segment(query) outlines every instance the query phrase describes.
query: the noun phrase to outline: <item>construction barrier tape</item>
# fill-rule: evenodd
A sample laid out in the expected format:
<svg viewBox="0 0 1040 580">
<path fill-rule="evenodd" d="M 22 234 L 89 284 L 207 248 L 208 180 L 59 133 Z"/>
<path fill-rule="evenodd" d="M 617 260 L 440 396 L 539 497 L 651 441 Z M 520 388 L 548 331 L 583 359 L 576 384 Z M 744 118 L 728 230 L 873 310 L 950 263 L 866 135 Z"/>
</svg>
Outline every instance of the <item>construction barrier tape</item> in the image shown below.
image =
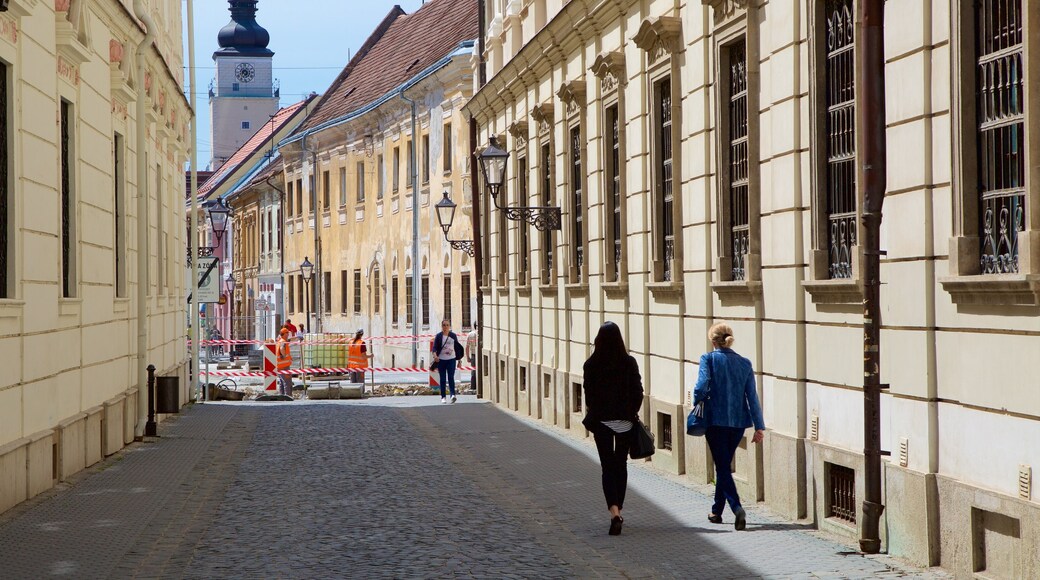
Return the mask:
<svg viewBox="0 0 1040 580">
<path fill-rule="evenodd" d="M 330 374 L 344 374 L 352 372 L 419 373 L 432 372 L 426 367 L 398 367 L 392 368 L 372 367 L 364 368 L 324 368 L 292 369 L 276 371 L 238 371 L 224 370 L 208 371 L 209 376 L 246 377 L 266 377 L 282 375 L 307 375 Z M 459 366 L 456 370 L 469 371 L 477 370 L 472 366 Z M 206 375 L 206 370 L 199 372 L 200 377 Z"/>
<path fill-rule="evenodd" d="M 376 341 L 386 342 L 393 341 L 398 341 L 404 343 L 429 340 L 433 340 L 436 335 L 432 333 L 425 335 L 402 335 L 384 336 L 364 337 L 363 340 L 367 342 Z M 199 341 L 200 345 L 205 346 L 252 344 L 257 344 L 274 343 L 274 339 L 266 339 L 262 340 L 252 339 L 241 339 L 229 340 L 222 339 L 218 340 L 203 340 Z M 290 344 L 319 345 L 344 344 L 350 343 L 354 340 L 353 336 L 342 338 L 325 338 L 317 340 L 289 340 Z M 186 342 L 190 345 L 192 342 L 189 338 Z"/>
</svg>

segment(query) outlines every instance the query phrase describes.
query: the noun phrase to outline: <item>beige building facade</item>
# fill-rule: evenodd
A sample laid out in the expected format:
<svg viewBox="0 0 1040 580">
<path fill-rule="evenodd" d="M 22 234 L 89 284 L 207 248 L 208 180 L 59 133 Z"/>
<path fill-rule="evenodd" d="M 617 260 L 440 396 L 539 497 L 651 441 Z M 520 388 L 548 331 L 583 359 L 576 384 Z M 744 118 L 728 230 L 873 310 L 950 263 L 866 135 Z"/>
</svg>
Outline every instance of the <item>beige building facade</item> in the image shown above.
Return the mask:
<svg viewBox="0 0 1040 580">
<path fill-rule="evenodd" d="M 476 4 L 465 0 L 434 0 L 410 15 L 395 7 L 320 100 L 312 114 L 279 148 L 285 167 L 284 239 L 285 313 L 298 326 L 303 322 L 309 332 L 352 335 L 361 327 L 368 337 L 399 337 L 373 341 L 374 366 L 411 366 L 415 344 L 419 363 L 429 362 L 429 342 L 443 318 L 451 318 L 456 331 L 471 329 L 475 321 L 476 283 L 472 258 L 448 247 L 433 208 L 446 192 L 459 207 L 449 237 L 471 241 L 471 171 L 468 154 L 469 124 L 461 109 L 472 93 L 470 56 L 477 31 Z M 306 282 L 300 268 L 306 258 L 315 266 L 312 281 Z M 418 239 L 418 263 L 413 260 L 413 241 Z M 413 292 L 419 303 L 413 309 Z"/>
<path fill-rule="evenodd" d="M 547 233 L 505 219 L 500 210 L 484 212 L 484 309 L 481 319 L 483 393 L 499 404 L 583 436 L 582 367 L 601 322 L 616 321 L 641 368 L 646 396 L 642 417 L 657 435 L 656 466 L 701 483 L 712 480 L 713 466 L 704 440 L 685 436 L 684 421 L 710 324 L 725 320 L 735 328 L 737 350 L 754 362 L 768 430 L 764 445 L 741 444 L 733 467 L 743 498 L 764 502 L 779 513 L 854 539 L 863 520 L 862 274 L 856 231 L 863 192 L 857 169 L 857 0 L 743 1 L 492 0 L 485 3 L 487 82 L 464 109 L 478 121 L 481 144 L 495 135 L 510 153 L 506 200 L 511 203 L 559 206 L 563 213 L 563 230 Z M 1036 577 L 1040 572 L 1040 507 L 1032 478 L 1040 460 L 1040 308 L 1040 100 L 1029 96 L 1040 89 L 1040 15 L 1031 2 L 921 1 L 886 2 L 888 188 L 882 230 L 883 371 L 882 447 L 884 451 L 884 549 L 920 564 L 939 564 L 965 576 Z"/>
<path fill-rule="evenodd" d="M 146 66 L 143 78 L 135 69 L 135 59 L 145 32 L 129 1 L 12 0 L 0 17 L 0 113 L 3 117 L 0 145 L 0 329 L 4 375 L 0 383 L 0 512 L 36 495 L 116 451 L 143 433 L 146 393 L 138 378 L 138 330 L 146 323 L 148 349 L 143 358 L 161 376 L 180 376 L 180 402 L 187 401 L 185 239 L 183 174 L 190 112 L 183 95 L 181 7 L 179 3 L 151 0 L 143 3 L 156 28 L 155 40 L 143 49 Z M 148 273 L 137 270 L 137 256 L 147 250 Z M 136 115 L 137 99 L 146 99 L 146 117 Z M 147 283 L 145 304 L 136 299 L 140 283 Z M 136 147 L 138 131 L 146 132 L 146 150 Z M 139 246 L 137 233 L 147 227 L 147 247 Z M 146 216 L 137 211 L 140 195 L 146 196 Z M 146 174 L 137 171 L 139 157 L 145 155 Z"/>
</svg>

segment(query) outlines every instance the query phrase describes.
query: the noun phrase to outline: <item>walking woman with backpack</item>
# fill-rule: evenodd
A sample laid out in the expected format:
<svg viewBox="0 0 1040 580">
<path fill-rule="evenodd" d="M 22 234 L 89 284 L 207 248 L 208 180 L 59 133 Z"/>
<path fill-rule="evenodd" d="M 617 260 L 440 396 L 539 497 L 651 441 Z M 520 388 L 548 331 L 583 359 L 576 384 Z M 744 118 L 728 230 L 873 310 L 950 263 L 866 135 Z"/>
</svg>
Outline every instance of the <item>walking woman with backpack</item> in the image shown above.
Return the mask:
<svg viewBox="0 0 1040 580">
<path fill-rule="evenodd" d="M 638 422 L 638 413 L 643 401 L 643 390 L 637 362 L 628 352 L 618 326 L 612 322 L 606 322 L 600 328 L 595 340 L 593 353 L 584 365 L 584 387 L 586 415 L 582 423 L 593 435 L 601 461 L 603 490 L 611 519 L 609 535 L 621 534 L 623 519 L 621 515 L 627 488 L 627 461 L 631 444 L 637 428 L 642 429 Z"/>
<path fill-rule="evenodd" d="M 734 528 L 742 531 L 746 525 L 746 515 L 741 503 L 730 468 L 735 453 L 748 427 L 755 427 L 752 443 L 762 443 L 765 426 L 757 393 L 754 372 L 751 362 L 731 349 L 734 339 L 731 326 L 719 323 L 709 329 L 709 338 L 715 350 L 701 356 L 697 382 L 693 396 L 694 409 L 688 422 L 688 433 L 692 435 L 702 434 L 706 437 L 716 469 L 716 488 L 714 504 L 708 518 L 711 523 L 721 524 L 723 512 L 727 501 L 735 516 Z"/>
</svg>

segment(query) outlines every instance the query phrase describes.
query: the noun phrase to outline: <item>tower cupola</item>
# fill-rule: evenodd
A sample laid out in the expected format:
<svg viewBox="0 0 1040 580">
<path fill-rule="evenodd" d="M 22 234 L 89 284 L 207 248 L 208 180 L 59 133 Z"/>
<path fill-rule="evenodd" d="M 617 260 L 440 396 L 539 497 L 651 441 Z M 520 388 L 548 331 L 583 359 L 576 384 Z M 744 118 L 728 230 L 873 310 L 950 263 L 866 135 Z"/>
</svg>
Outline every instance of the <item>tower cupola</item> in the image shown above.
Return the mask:
<svg viewBox="0 0 1040 580">
<path fill-rule="evenodd" d="M 214 53 L 214 57 L 223 55 L 260 56 L 273 56 L 273 52 L 267 48 L 270 38 L 269 32 L 256 22 L 256 16 L 258 0 L 228 0 L 232 20 L 218 32 L 218 43 L 221 48 Z"/>
</svg>

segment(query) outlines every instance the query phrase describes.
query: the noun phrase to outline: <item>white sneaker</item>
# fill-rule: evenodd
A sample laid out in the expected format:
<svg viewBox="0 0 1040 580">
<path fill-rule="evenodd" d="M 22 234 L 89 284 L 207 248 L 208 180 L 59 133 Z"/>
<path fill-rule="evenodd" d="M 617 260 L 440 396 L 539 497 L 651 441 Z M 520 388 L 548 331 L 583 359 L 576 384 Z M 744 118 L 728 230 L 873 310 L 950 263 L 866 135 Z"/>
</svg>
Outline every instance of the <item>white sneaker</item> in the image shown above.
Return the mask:
<svg viewBox="0 0 1040 580">
<path fill-rule="evenodd" d="M 442 404 L 447 403 L 447 400 L 444 396 L 443 398 L 442 396 L 441 401 Z"/>
<path fill-rule="evenodd" d="M 452 395 L 451 398 L 451 402 L 452 404 L 456 403 L 457 399 L 458 398 L 454 395 Z"/>
</svg>

